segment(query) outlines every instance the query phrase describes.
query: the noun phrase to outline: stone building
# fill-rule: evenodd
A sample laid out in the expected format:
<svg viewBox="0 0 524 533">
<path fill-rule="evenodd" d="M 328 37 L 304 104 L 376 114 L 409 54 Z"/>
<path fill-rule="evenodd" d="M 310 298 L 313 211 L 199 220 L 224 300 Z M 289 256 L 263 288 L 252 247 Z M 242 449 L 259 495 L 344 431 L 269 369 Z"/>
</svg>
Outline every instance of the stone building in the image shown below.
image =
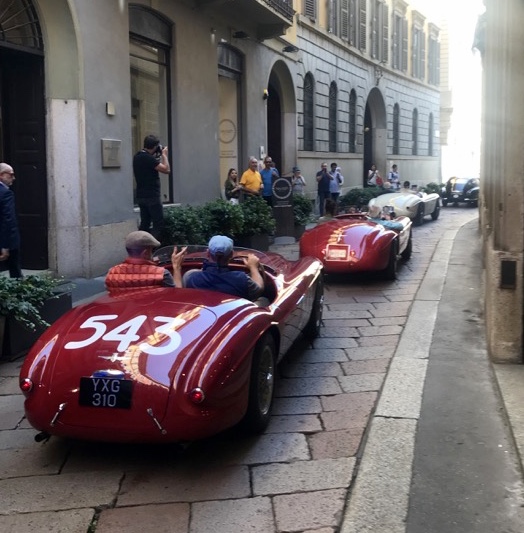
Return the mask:
<svg viewBox="0 0 524 533">
<path fill-rule="evenodd" d="M 523 230 L 524 211 L 523 170 L 524 136 L 524 108 L 521 104 L 520 93 L 524 84 L 524 36 L 522 30 L 522 21 L 524 17 L 524 4 L 519 0 L 508 0 L 504 2 L 485 0 L 486 12 L 480 18 L 477 27 L 475 45 L 482 53 L 483 71 L 481 169 L 481 223 L 485 272 L 485 317 L 488 348 L 492 359 L 499 362 L 523 363 L 523 251 L 524 247 Z"/>
<path fill-rule="evenodd" d="M 228 167 L 246 168 L 249 155 L 271 155 L 282 173 L 287 173 L 298 163 L 311 181 L 322 160 L 337 161 L 347 177 L 346 186 L 360 186 L 372 161 L 385 174 L 393 162 L 398 164 L 403 178 L 419 184 L 440 180 L 439 119 L 439 27 L 401 0 L 138 0 L 2 0 L 0 12 L 0 159 L 12 163 L 17 175 L 15 186 L 23 242 L 22 259 L 24 269 L 50 269 L 61 275 L 90 277 L 102 274 L 121 258 L 123 237 L 138 225 L 131 160 L 146 134 L 155 133 L 169 149 L 172 173 L 162 179 L 162 197 L 165 204 L 194 204 L 220 197 Z"/>
</svg>

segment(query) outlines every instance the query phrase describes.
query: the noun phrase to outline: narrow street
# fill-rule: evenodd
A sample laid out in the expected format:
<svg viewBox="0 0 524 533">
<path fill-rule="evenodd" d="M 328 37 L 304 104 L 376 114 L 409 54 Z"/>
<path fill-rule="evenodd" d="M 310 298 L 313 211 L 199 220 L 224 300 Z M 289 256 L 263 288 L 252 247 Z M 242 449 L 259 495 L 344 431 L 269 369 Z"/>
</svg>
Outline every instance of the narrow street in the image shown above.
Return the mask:
<svg viewBox="0 0 524 533">
<path fill-rule="evenodd" d="M 0 531 L 5 532 L 51 531 L 55 533 L 165 532 L 174 533 L 314 532 L 321 533 L 376 533 L 477 532 L 514 533 L 524 530 L 522 516 L 522 481 L 512 440 L 505 426 L 500 400 L 479 393 L 464 409 L 472 416 L 464 421 L 464 410 L 457 407 L 457 416 L 449 421 L 447 414 L 457 402 L 456 392 L 482 382 L 493 389 L 493 378 L 480 340 L 467 333 L 451 339 L 447 333 L 459 327 L 452 314 L 463 315 L 466 305 L 474 335 L 482 332 L 480 280 L 463 279 L 472 289 L 468 300 L 446 305 L 447 320 L 437 319 L 440 295 L 449 290 L 446 274 L 459 284 L 462 264 L 447 264 L 458 230 L 478 216 L 476 208 L 444 207 L 439 219 L 415 228 L 412 260 L 400 263 L 397 282 L 385 282 L 376 277 L 326 278 L 324 320 L 321 336 L 311 345 L 299 341 L 280 367 L 274 415 L 266 433 L 255 438 L 245 438 L 233 430 L 181 450 L 174 446 L 124 445 L 71 442 L 55 438 L 43 443 L 33 442 L 34 432 L 23 418 L 23 398 L 18 388 L 20 361 L 0 362 Z M 468 421 L 471 438 L 462 449 L 464 461 L 456 458 L 459 444 L 449 431 Z M 493 431 L 500 431 L 500 449 L 491 450 L 489 471 L 475 441 L 491 442 Z M 460 345 L 475 351 L 461 375 L 449 363 L 450 354 L 458 358 Z M 471 502 L 470 489 L 489 496 L 449 511 L 449 499 Z M 272 247 L 290 260 L 298 256 L 297 244 Z M 470 468 L 456 484 L 449 471 L 464 469 L 469 460 Z M 481 420 L 490 426 L 483 435 L 474 436 Z M 491 521 L 484 520 L 483 513 L 492 501 Z M 486 486 L 486 477 L 492 477 L 499 491 Z M 480 261 L 478 255 L 462 257 L 463 261 Z M 440 404 L 443 386 L 449 405 Z M 449 488 L 449 495 L 442 495 L 442 486 Z"/>
</svg>

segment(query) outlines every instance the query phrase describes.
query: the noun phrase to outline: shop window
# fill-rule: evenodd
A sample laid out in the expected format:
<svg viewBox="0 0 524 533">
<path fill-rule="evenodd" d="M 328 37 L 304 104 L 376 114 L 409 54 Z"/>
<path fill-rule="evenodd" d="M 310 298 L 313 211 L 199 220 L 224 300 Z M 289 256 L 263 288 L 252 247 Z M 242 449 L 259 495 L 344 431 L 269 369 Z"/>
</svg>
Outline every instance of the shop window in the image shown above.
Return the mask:
<svg viewBox="0 0 524 533">
<path fill-rule="evenodd" d="M 170 115 L 170 78 L 171 24 L 160 15 L 141 6 L 129 6 L 130 37 L 130 71 L 132 127 L 132 141 L 134 154 L 142 148 L 144 137 L 150 133 L 158 136 L 162 145 L 171 146 L 170 135 L 171 130 Z M 163 203 L 169 203 L 173 201 L 173 188 L 170 176 L 160 173 L 161 187 L 161 198 Z"/>
</svg>

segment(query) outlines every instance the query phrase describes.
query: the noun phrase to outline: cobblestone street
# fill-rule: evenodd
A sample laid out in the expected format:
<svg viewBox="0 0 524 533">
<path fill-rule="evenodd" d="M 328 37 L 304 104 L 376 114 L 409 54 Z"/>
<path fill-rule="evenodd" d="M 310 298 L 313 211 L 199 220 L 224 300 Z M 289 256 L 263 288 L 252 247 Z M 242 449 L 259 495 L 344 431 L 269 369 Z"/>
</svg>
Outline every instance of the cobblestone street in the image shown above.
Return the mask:
<svg viewBox="0 0 524 533">
<path fill-rule="evenodd" d="M 479 216 L 477 209 L 444 207 L 439 218 L 414 229 L 413 253 L 410 262 L 399 262 L 398 280 L 386 283 L 375 276 L 360 276 L 356 279 L 326 277 L 323 333 L 311 346 L 304 341 L 297 343 L 280 366 L 274 415 L 266 433 L 255 438 L 245 438 L 232 430 L 210 439 L 192 444 L 182 452 L 173 446 L 118 445 L 71 442 L 54 438 L 38 445 L 33 439 L 35 433 L 23 418 L 23 397 L 18 390 L 18 372 L 22 361 L 0 362 L 0 528 L 1 532 L 25 533 L 29 531 L 110 533 L 119 532 L 191 533 L 358 532 L 358 512 L 349 505 L 353 494 L 363 496 L 365 492 L 353 492 L 360 474 L 360 461 L 368 439 L 370 417 L 374 414 L 388 373 L 398 373 L 398 380 L 410 380 L 419 363 L 411 363 L 408 372 L 390 364 L 402 341 L 417 349 L 431 338 L 418 337 L 402 338 L 408 320 L 439 305 L 432 300 L 420 306 L 413 304 L 423 281 L 431 294 L 432 273 L 447 270 L 447 263 L 438 256 L 438 249 L 450 249 L 459 227 Z M 275 246 L 271 249 L 291 259 L 298 257 L 298 244 Z M 405 422 L 407 431 L 414 431 L 415 421 Z M 423 384 L 414 381 L 413 390 L 419 390 Z"/>
</svg>

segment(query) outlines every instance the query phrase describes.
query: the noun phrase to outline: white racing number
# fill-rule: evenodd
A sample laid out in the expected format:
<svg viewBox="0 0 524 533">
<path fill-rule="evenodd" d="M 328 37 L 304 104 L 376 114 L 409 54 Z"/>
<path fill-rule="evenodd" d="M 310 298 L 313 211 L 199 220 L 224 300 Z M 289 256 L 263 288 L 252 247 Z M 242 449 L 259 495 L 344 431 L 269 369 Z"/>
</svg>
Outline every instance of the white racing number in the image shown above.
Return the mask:
<svg viewBox="0 0 524 533">
<path fill-rule="evenodd" d="M 117 319 L 119 315 L 98 315 L 87 318 L 79 329 L 86 329 L 91 328 L 95 330 L 92 335 L 85 339 L 80 341 L 70 341 L 65 345 L 65 349 L 78 349 L 86 347 L 96 342 L 101 338 L 106 341 L 110 341 L 119 342 L 115 350 L 119 352 L 125 352 L 133 342 L 134 343 L 140 339 L 138 332 L 147 319 L 147 315 L 139 315 L 107 331 L 108 326 L 105 322 Z M 186 322 L 183 319 L 176 317 L 154 316 L 153 320 L 162 324 L 155 328 L 155 334 L 159 334 L 168 338 L 168 342 L 164 344 L 162 339 L 162 345 L 158 346 L 153 346 L 147 342 L 143 342 L 138 346 L 141 351 L 151 355 L 163 355 L 177 348 L 181 342 L 181 335 L 174 329 Z"/>
</svg>

